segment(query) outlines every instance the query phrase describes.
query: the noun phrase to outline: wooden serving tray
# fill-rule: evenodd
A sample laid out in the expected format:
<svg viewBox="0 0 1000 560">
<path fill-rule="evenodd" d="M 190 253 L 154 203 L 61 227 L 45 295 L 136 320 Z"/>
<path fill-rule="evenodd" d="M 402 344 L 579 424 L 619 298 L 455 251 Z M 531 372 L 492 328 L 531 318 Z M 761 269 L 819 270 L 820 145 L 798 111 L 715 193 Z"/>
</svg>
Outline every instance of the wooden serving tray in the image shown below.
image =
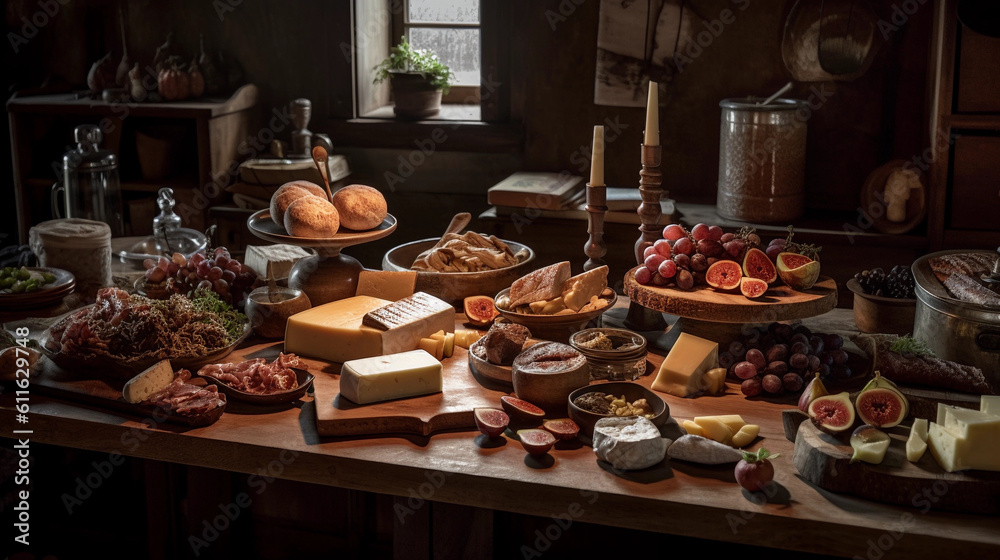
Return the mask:
<svg viewBox="0 0 1000 560">
<path fill-rule="evenodd" d="M 909 424 L 886 430 L 893 439 L 883 463 L 876 465 L 860 462 L 850 463 L 852 448 L 846 442 L 850 434 L 844 434 L 843 439 L 824 433 L 807 420 L 798 425 L 794 447 L 794 464 L 801 475 L 808 481 L 828 491 L 849 494 L 867 499 L 926 510 L 927 508 L 979 514 L 1000 514 L 1000 472 L 970 470 L 951 473 L 945 472 L 937 463 L 928 449 L 918 462 L 912 463 L 906 459 L 905 444 L 909 431 Z"/>
<path fill-rule="evenodd" d="M 709 286 L 697 286 L 691 290 L 682 290 L 677 288 L 642 285 L 635 281 L 633 268 L 625 276 L 625 294 L 634 302 L 649 309 L 691 319 L 729 323 L 757 323 L 798 319 L 820 315 L 835 308 L 838 300 L 838 288 L 833 278 L 822 276 L 810 290 L 797 291 L 780 282 L 770 287 L 762 297 L 751 300 L 740 293 L 721 292 Z"/>
<path fill-rule="evenodd" d="M 502 395 L 511 393 L 510 387 L 492 379 L 475 375 L 469 368 L 467 350 L 456 346 L 453 356 L 443 361 L 443 392 L 434 394 L 363 405 L 355 404 L 340 395 L 339 364 L 336 373 L 317 372 L 313 383 L 315 400 L 317 432 L 324 436 L 350 436 L 401 433 L 425 435 L 444 430 L 475 428 L 473 409 L 477 407 L 500 407 Z"/>
</svg>

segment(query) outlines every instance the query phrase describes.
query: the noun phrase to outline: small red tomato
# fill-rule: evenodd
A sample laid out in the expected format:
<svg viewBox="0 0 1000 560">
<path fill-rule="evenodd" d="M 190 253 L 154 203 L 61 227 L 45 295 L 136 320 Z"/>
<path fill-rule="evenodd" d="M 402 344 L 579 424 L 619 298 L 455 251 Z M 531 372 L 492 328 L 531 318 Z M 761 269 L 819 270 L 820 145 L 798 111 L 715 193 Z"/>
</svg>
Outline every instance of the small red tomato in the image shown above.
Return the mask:
<svg viewBox="0 0 1000 560">
<path fill-rule="evenodd" d="M 772 455 L 768 450 L 761 448 L 755 453 L 744 451 L 743 458 L 737 464 L 735 468 L 735 478 L 740 486 L 752 492 L 761 491 L 773 480 L 774 469 L 769 459 L 777 458 L 781 453 Z"/>
</svg>

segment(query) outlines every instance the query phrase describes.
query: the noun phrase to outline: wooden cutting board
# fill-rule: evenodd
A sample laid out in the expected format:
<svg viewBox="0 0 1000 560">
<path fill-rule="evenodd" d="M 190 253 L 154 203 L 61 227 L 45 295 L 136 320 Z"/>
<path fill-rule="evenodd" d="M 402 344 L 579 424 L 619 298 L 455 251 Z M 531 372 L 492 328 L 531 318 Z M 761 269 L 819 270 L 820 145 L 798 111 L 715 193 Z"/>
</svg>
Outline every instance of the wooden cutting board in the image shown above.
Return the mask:
<svg viewBox="0 0 1000 560">
<path fill-rule="evenodd" d="M 928 450 L 917 463 L 908 462 L 905 453 L 905 444 L 909 431 L 909 423 L 887 430 L 892 440 L 885 459 L 878 466 L 862 462 L 850 463 L 852 449 L 847 442 L 849 434 L 837 437 L 824 433 L 807 420 L 800 423 L 794 440 L 794 464 L 804 479 L 828 491 L 849 494 L 876 501 L 918 508 L 919 510 L 936 509 L 979 514 L 1000 514 L 1000 472 L 970 471 L 947 473 L 937 463 Z"/>
<path fill-rule="evenodd" d="M 122 396 L 122 390 L 128 379 L 120 379 L 66 371 L 47 358 L 42 358 L 32 372 L 31 389 L 40 393 L 122 413 L 159 424 L 165 422 L 184 426 L 197 427 L 210 425 L 219 419 L 228 405 L 220 407 L 207 414 L 192 416 L 172 414 L 152 405 L 134 404 L 126 402 Z M 188 383 L 203 386 L 207 384 L 203 379 L 193 378 Z"/>
<path fill-rule="evenodd" d="M 314 392 L 318 434 L 326 436 L 348 436 L 402 433 L 425 435 L 444 430 L 475 428 L 473 409 L 477 407 L 499 407 L 501 395 L 512 393 L 509 386 L 488 378 L 478 376 L 469 369 L 467 350 L 456 346 L 453 356 L 443 361 L 443 392 L 435 394 L 362 405 L 355 404 L 340 395 L 340 373 L 315 372 Z"/>
<path fill-rule="evenodd" d="M 807 318 L 825 313 L 836 307 L 838 299 L 837 283 L 831 278 L 822 276 L 810 290 L 797 291 L 780 282 L 770 287 L 764 295 L 755 299 L 746 298 L 739 292 L 732 293 L 718 291 L 709 286 L 698 286 L 690 290 L 683 290 L 676 288 L 641 285 L 636 282 L 632 270 L 625 274 L 625 294 L 633 301 L 644 307 L 673 315 L 705 321 L 714 321 L 728 323 L 756 323 Z"/>
</svg>

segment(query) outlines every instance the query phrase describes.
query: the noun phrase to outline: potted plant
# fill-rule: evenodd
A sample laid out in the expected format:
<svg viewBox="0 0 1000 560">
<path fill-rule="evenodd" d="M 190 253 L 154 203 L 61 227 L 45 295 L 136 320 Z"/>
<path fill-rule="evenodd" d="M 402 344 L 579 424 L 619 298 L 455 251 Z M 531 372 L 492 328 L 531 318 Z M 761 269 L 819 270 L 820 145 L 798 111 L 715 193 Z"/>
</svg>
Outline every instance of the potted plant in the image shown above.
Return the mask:
<svg viewBox="0 0 1000 560">
<path fill-rule="evenodd" d="M 378 84 L 389 78 L 392 94 L 395 102 L 394 113 L 399 118 L 417 119 L 436 115 L 440 110 L 442 95 L 449 91 L 454 74 L 449 67 L 441 62 L 435 53 L 422 49 L 414 49 L 403 35 L 399 44 L 391 48 L 389 56 L 374 67 L 375 77 L 373 83 Z"/>
</svg>

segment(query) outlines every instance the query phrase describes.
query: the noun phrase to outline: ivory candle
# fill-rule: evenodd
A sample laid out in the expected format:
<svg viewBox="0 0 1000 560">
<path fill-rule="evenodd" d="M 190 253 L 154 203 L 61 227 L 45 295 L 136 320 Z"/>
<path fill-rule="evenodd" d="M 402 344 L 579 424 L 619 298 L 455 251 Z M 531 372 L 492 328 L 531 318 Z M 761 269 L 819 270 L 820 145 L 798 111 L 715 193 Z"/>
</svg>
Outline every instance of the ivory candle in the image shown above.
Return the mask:
<svg viewBox="0 0 1000 560">
<path fill-rule="evenodd" d="M 658 115 L 658 87 L 656 82 L 650 81 L 648 94 L 644 144 L 648 146 L 655 146 L 660 144 L 659 140 Z"/>
<path fill-rule="evenodd" d="M 592 151 L 592 159 L 590 181 L 590 186 L 605 186 L 604 177 L 604 154 L 605 150 L 604 139 L 604 125 L 597 125 L 594 127 Z"/>
</svg>

